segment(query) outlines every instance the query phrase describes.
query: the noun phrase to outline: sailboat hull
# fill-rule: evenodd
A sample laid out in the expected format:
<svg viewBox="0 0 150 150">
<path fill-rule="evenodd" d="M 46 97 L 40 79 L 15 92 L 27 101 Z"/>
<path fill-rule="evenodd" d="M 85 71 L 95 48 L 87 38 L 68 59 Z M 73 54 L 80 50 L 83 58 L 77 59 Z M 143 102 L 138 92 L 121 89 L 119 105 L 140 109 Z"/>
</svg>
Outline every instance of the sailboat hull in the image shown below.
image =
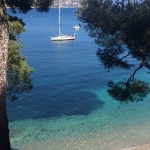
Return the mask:
<svg viewBox="0 0 150 150">
<path fill-rule="evenodd" d="M 71 35 L 72 36 L 64 35 L 60 35 L 62 36 L 51 37 L 51 41 L 64 41 L 71 40 L 75 40 L 75 36 Z"/>
</svg>

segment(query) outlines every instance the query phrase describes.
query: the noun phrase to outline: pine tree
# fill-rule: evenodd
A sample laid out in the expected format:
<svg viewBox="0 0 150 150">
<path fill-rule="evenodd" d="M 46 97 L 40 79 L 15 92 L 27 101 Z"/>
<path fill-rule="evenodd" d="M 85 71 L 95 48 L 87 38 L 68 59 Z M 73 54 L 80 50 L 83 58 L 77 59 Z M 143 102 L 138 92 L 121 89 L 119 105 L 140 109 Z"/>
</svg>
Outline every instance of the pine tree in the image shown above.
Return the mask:
<svg viewBox="0 0 150 150">
<path fill-rule="evenodd" d="M 150 89 L 147 84 L 141 81 L 137 81 L 135 78 L 135 74 L 142 68 L 150 69 L 150 18 L 150 0 L 143 0 L 139 1 L 133 0 L 82 0 L 82 7 L 78 11 L 79 20 L 83 22 L 85 29 L 88 31 L 90 36 L 95 38 L 95 42 L 99 45 L 99 49 L 97 55 L 103 66 L 107 69 L 121 68 L 126 69 L 130 69 L 134 66 L 136 68 L 129 78 L 125 81 L 119 82 L 117 83 L 111 82 L 108 84 L 109 88 L 108 91 L 111 96 L 120 101 L 124 101 L 128 100 L 135 101 L 142 100 L 144 96 L 146 96 Z M 131 57 L 137 60 L 138 64 L 134 65 L 127 60 L 128 57 Z"/>
<path fill-rule="evenodd" d="M 10 89 L 12 89 L 16 92 L 10 92 L 9 95 L 12 95 L 13 93 L 17 93 L 17 94 L 26 88 L 29 87 L 31 83 L 28 77 L 28 75 L 33 71 L 26 65 L 24 57 L 20 56 L 19 55 L 18 51 L 20 46 L 18 45 L 13 41 L 9 41 L 9 38 L 15 40 L 17 33 L 16 27 L 10 23 L 8 23 L 8 16 L 6 6 L 9 6 L 14 13 L 20 12 L 23 13 L 27 13 L 31 8 L 33 5 L 39 11 L 47 11 L 49 10 L 49 6 L 51 6 L 52 0 L 14 0 L 16 1 L 8 0 L 0 0 L 0 150 L 9 150 L 11 149 L 9 137 L 8 121 L 7 116 L 6 107 L 7 87 L 8 82 L 10 84 L 9 89 L 9 91 L 13 91 Z M 19 67 L 18 68 L 11 65 L 13 58 L 15 52 L 17 57 L 16 62 L 17 63 L 15 64 L 20 63 L 23 68 L 22 72 L 21 73 L 17 75 Z M 20 90 L 18 86 L 18 82 L 25 80 L 26 84 L 22 84 L 21 88 Z M 11 27 L 14 27 L 13 31 L 15 31 L 16 35 L 12 34 Z M 10 50 L 8 54 L 8 52 L 8 45 Z M 15 94 L 12 98 L 13 98 L 17 97 L 16 96 Z M 19 80 L 13 80 L 17 78 Z M 9 58 L 8 60 L 8 56 L 9 54 Z M 28 85 L 27 87 L 25 86 Z"/>
</svg>

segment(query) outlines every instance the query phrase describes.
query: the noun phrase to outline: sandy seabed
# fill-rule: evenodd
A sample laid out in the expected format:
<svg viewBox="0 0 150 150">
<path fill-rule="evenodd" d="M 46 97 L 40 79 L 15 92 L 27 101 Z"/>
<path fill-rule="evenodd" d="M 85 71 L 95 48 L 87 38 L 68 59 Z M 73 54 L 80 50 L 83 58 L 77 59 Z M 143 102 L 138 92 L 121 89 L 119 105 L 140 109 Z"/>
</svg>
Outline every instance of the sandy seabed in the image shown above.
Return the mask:
<svg viewBox="0 0 150 150">
<path fill-rule="evenodd" d="M 130 148 L 124 149 L 125 150 L 150 150 L 150 144 L 145 144 L 147 145 L 138 146 Z"/>
<path fill-rule="evenodd" d="M 13 144 L 13 148 L 19 150 L 150 150 L 150 145 L 148 145 L 148 144 L 150 140 L 150 126 L 144 123 L 139 125 L 134 126 L 134 130 L 130 127 L 126 127 L 122 130 L 118 129 L 120 130 L 116 135 L 115 132 L 111 131 L 107 133 L 100 133 L 75 135 L 68 136 L 63 138 L 64 137 L 58 138 L 53 138 L 46 140 L 37 141 L 26 143 L 19 144 L 15 143 Z M 135 132 L 135 131 L 139 131 L 140 132 Z M 145 146 L 140 146 L 140 145 L 144 145 Z"/>
</svg>

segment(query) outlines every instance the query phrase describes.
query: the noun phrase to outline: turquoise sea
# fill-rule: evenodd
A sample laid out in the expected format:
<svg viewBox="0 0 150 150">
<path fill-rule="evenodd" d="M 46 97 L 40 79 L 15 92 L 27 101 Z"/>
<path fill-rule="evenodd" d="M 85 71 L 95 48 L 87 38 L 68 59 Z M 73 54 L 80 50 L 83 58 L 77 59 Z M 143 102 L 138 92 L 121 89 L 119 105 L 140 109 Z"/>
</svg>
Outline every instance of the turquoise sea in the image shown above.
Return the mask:
<svg viewBox="0 0 150 150">
<path fill-rule="evenodd" d="M 28 64 L 34 68 L 34 72 L 32 76 L 33 84 L 34 88 L 31 92 L 20 95 L 19 99 L 12 102 L 8 100 L 7 104 L 11 142 L 13 148 L 19 150 L 103 150 L 118 150 L 129 147 L 149 143 L 150 141 L 150 94 L 143 101 L 131 103 L 120 103 L 109 96 L 107 92 L 107 83 L 111 80 L 118 81 L 129 77 L 133 70 L 128 70 L 116 69 L 108 71 L 103 68 L 96 55 L 98 45 L 95 44 L 94 39 L 89 37 L 87 33 L 82 26 L 79 30 L 73 30 L 73 26 L 79 23 L 75 15 L 75 8 L 65 8 L 61 9 L 61 27 L 62 33 L 67 34 L 76 33 L 76 40 L 67 42 L 51 42 L 50 37 L 53 33 L 57 33 L 57 8 L 53 8 L 47 13 L 40 13 L 35 11 L 35 9 L 31 10 L 28 14 L 18 14 L 17 16 L 23 19 L 26 24 L 25 28 L 26 32 L 22 34 L 21 43 L 23 47 L 20 52 L 27 57 Z M 141 70 L 135 75 L 140 79 L 149 82 L 149 76 L 146 74 L 147 70 Z M 132 63 L 135 64 L 138 63 L 131 59 Z"/>
</svg>

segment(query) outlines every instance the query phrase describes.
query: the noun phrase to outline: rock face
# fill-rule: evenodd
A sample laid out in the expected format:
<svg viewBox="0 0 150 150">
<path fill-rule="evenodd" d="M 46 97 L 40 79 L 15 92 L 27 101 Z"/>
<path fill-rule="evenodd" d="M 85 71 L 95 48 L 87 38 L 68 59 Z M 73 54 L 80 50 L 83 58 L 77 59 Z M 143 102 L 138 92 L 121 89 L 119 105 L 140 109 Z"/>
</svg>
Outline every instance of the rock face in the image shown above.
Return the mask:
<svg viewBox="0 0 150 150">
<path fill-rule="evenodd" d="M 6 101 L 7 83 L 7 77 L 6 75 L 7 71 L 7 67 L 8 49 L 9 34 L 8 30 L 7 17 L 6 10 L 3 4 L 0 1 L 0 150 L 10 150 L 9 133 L 8 127 L 8 123 L 6 109 Z"/>
</svg>

